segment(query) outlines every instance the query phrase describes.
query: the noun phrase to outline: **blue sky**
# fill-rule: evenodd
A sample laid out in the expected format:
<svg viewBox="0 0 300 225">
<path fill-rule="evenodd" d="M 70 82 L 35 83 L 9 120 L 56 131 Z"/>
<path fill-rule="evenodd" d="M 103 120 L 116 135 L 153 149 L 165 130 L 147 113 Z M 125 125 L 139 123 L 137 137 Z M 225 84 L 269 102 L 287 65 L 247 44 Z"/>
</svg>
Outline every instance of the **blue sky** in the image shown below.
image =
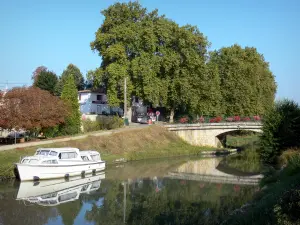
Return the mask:
<svg viewBox="0 0 300 225">
<path fill-rule="evenodd" d="M 117 1 L 107 0 L 43 0 L 12 0 L 8 1 L 0 0 L 0 85 L 0 89 L 4 88 L 2 83 L 9 82 L 9 87 L 23 84 L 31 85 L 31 75 L 37 66 L 44 65 L 59 75 L 70 62 L 77 65 L 85 76 L 88 70 L 94 69 L 100 65 L 101 60 L 99 56 L 91 51 L 89 43 L 94 40 L 94 35 L 104 18 L 99 12 Z M 255 46 L 264 56 L 266 61 L 270 62 L 270 67 L 275 76 L 278 85 L 277 98 L 291 98 L 300 103 L 300 76 L 298 66 L 299 61 L 298 56 L 300 49 L 300 1 L 294 0 L 281 1 L 277 0 L 266 0 L 262 1 L 254 0 L 204 0 L 147 0 L 138 1 L 150 10 L 157 8 L 160 14 L 164 14 L 181 25 L 188 24 L 196 25 L 208 38 L 211 43 L 211 50 L 232 45 L 236 43 L 242 46 Z"/>
</svg>

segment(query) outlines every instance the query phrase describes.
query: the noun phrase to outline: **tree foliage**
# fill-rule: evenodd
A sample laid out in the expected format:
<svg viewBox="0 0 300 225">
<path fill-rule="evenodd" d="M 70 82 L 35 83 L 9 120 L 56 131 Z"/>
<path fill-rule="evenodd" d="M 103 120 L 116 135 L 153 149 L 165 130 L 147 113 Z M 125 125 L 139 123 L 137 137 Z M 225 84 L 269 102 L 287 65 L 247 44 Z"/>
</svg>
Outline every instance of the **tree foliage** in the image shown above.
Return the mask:
<svg viewBox="0 0 300 225">
<path fill-rule="evenodd" d="M 222 108 L 227 115 L 246 115 L 263 114 L 272 107 L 276 91 L 276 86 L 273 75 L 269 68 L 269 66 L 262 55 L 258 53 L 256 49 L 248 47 L 242 48 L 238 45 L 234 45 L 230 47 L 221 48 L 220 50 L 212 52 L 210 59 L 210 61 L 218 67 L 220 79 L 220 87 L 222 98 Z"/>
<path fill-rule="evenodd" d="M 34 86 L 39 88 L 43 90 L 49 91 L 52 94 L 54 94 L 55 88 L 56 85 L 58 80 L 56 74 L 53 72 L 46 70 L 41 70 L 38 75 L 38 76 L 35 77 Z"/>
<path fill-rule="evenodd" d="M 289 148 L 300 147 L 300 109 L 297 103 L 289 100 L 285 100 L 276 102 L 275 106 L 268 111 L 264 118 L 263 123 L 263 134 L 261 138 L 262 148 L 260 152 L 263 159 L 268 162 L 275 162 L 276 158 L 285 150 Z"/>
<path fill-rule="evenodd" d="M 14 129 L 21 128 L 29 130 L 36 129 L 51 127 L 64 123 L 64 118 L 67 114 L 66 108 L 63 102 L 58 98 L 50 94 L 48 91 L 42 90 L 36 87 L 32 87 L 28 88 L 15 88 L 9 91 L 3 96 L 2 100 L 2 104 L 0 108 L 0 127 L 6 129 Z"/>
<path fill-rule="evenodd" d="M 62 91 L 61 98 L 65 103 L 68 106 L 69 112 L 68 116 L 65 119 L 65 124 L 63 129 L 66 134 L 75 134 L 80 132 L 81 120 L 81 115 L 79 109 L 78 97 L 78 93 L 73 76 L 67 76 L 64 86 Z"/>
<path fill-rule="evenodd" d="M 32 74 L 31 80 L 32 79 L 35 83 L 36 81 L 36 80 L 41 72 L 43 71 L 47 71 L 47 67 L 43 66 L 39 66 L 39 68 L 38 66 Z"/>
<path fill-rule="evenodd" d="M 81 72 L 78 67 L 72 64 L 69 64 L 65 70 L 63 72 L 56 86 L 55 91 L 56 95 L 61 95 L 62 90 L 64 85 L 66 81 L 68 76 L 73 76 L 77 90 L 83 90 L 85 86 L 85 83 L 84 78 Z"/>
<path fill-rule="evenodd" d="M 242 48 L 236 45 L 215 51 L 208 55 L 207 49 L 210 43 L 197 27 L 189 25 L 182 26 L 158 14 L 157 10 L 149 12 L 137 2 L 117 3 L 102 12 L 105 20 L 96 33 L 95 39 L 91 44 L 91 48 L 99 53 L 102 58 L 101 66 L 94 71 L 89 73 L 89 79 L 93 81 L 94 85 L 104 84 L 107 88 L 108 99 L 111 105 L 118 105 L 123 102 L 124 77 L 127 77 L 128 89 L 128 97 L 137 96 L 154 106 L 160 106 L 165 107 L 172 112 L 177 109 L 185 109 L 198 114 L 215 115 L 219 114 L 236 115 L 247 115 L 262 114 L 272 107 L 276 90 L 276 85 L 268 64 L 255 48 Z"/>
<path fill-rule="evenodd" d="M 94 80 L 105 83 L 110 105 L 117 105 L 123 102 L 123 92 L 124 78 L 127 77 L 128 90 L 129 96 L 139 96 L 146 102 L 151 103 L 155 106 L 159 105 L 173 110 L 182 104 L 186 105 L 195 106 L 198 99 L 194 98 L 193 88 L 195 84 L 195 79 L 201 80 L 201 76 L 205 76 L 205 62 L 208 43 L 206 39 L 197 27 L 187 25 L 181 27 L 173 21 L 167 19 L 163 16 L 159 16 L 157 10 L 149 12 L 137 2 L 131 2 L 127 3 L 117 3 L 102 12 L 105 18 L 103 23 L 96 33 L 95 39 L 91 44 L 92 49 L 98 51 L 102 58 L 102 62 L 101 67 L 94 72 Z"/>
</svg>

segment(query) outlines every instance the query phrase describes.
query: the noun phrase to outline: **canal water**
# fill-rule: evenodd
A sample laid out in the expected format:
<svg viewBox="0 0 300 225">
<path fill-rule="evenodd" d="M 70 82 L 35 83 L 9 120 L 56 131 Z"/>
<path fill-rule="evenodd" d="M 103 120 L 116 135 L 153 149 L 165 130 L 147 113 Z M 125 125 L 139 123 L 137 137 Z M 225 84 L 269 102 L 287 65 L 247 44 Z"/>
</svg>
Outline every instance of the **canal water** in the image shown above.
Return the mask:
<svg viewBox="0 0 300 225">
<path fill-rule="evenodd" d="M 71 225 L 98 224 L 117 225 L 124 224 L 155 225 L 166 224 L 170 225 L 177 224 L 218 224 L 225 220 L 232 212 L 251 200 L 258 190 L 259 175 L 245 173 L 240 174 L 220 165 L 221 158 L 179 157 L 181 158 L 171 158 L 139 161 L 116 165 L 108 166 L 104 173 L 83 177 L 71 178 L 67 181 L 63 179 L 37 182 L 24 182 L 12 181 L 0 184 L 0 224 L 7 225 Z"/>
</svg>

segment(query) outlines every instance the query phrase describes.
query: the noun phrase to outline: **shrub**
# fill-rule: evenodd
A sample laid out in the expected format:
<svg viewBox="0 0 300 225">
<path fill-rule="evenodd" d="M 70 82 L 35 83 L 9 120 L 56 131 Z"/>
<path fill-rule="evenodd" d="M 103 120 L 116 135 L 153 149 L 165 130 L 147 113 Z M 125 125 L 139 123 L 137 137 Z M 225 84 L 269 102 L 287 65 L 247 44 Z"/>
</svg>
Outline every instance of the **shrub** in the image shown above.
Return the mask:
<svg viewBox="0 0 300 225">
<path fill-rule="evenodd" d="M 297 189 L 292 189 L 284 193 L 282 197 L 279 199 L 278 204 L 275 205 L 274 210 L 275 215 L 277 219 L 277 223 L 281 225 L 293 225 L 300 224 L 299 211 L 300 213 L 300 192 L 299 188 Z"/>
<path fill-rule="evenodd" d="M 289 149 L 285 151 L 284 151 L 279 158 L 279 165 L 282 166 L 286 166 L 288 162 L 289 161 L 294 157 L 299 156 L 300 156 L 300 150 L 298 149 Z"/>
<path fill-rule="evenodd" d="M 53 138 L 61 135 L 60 128 L 58 125 L 56 126 L 42 129 L 42 131 L 45 137 L 49 138 Z"/>
<path fill-rule="evenodd" d="M 123 126 L 124 124 L 123 119 L 117 116 L 112 116 L 114 117 L 108 116 L 102 116 L 97 119 L 98 123 L 99 121 L 100 129 L 104 129 L 107 130 L 119 128 Z"/>
<path fill-rule="evenodd" d="M 100 130 L 100 125 L 98 121 L 93 121 L 89 119 L 84 120 L 82 121 L 83 129 L 84 132 L 90 132 Z"/>
</svg>

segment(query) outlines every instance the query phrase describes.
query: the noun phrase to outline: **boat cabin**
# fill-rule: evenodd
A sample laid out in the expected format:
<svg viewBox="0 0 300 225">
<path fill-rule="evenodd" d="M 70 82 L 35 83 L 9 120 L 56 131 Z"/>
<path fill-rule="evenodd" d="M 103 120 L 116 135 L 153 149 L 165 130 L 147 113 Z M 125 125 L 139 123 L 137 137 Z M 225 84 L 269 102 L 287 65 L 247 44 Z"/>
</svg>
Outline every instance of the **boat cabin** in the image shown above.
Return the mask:
<svg viewBox="0 0 300 225">
<path fill-rule="evenodd" d="M 80 152 L 78 148 L 39 148 L 34 155 L 35 156 L 27 157 L 21 159 L 21 163 L 24 164 L 58 164 L 60 160 L 66 162 L 70 160 L 74 162 L 75 161 L 100 161 L 101 159 L 100 154 L 96 151 L 87 150 L 85 151 L 81 151 Z"/>
</svg>

